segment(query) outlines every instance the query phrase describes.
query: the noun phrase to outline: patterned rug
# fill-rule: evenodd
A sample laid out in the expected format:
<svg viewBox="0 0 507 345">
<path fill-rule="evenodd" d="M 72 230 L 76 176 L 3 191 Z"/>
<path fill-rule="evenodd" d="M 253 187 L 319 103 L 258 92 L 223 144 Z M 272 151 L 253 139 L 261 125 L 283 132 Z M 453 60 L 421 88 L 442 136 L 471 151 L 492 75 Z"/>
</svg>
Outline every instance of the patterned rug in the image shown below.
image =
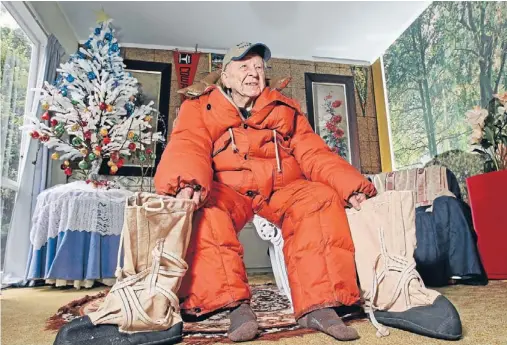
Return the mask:
<svg viewBox="0 0 507 345">
<path fill-rule="evenodd" d="M 255 285 L 251 286 L 253 296 L 251 304 L 258 318 L 260 329 L 259 340 L 274 340 L 312 333 L 315 331 L 300 328 L 293 317 L 291 305 L 289 301 L 278 289 L 275 284 L 270 284 Z M 183 343 L 190 345 L 204 345 L 218 342 L 229 343 L 226 333 L 229 326 L 228 312 L 220 312 L 199 321 L 185 322 Z M 46 329 L 55 331 L 75 318 L 91 313 L 99 307 L 107 294 L 108 289 L 93 296 L 86 296 L 82 299 L 76 300 L 60 308 L 56 314 L 48 319 Z M 364 320 L 364 316 L 358 308 L 349 308 L 338 311 L 347 323 L 355 322 Z"/>
</svg>

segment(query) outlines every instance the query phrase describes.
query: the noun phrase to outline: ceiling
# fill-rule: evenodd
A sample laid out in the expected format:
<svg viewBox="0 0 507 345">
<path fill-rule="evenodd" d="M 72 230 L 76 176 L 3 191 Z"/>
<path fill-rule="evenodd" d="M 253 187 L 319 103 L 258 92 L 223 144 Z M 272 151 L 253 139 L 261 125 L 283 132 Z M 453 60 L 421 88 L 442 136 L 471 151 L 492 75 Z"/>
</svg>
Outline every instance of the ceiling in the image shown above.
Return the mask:
<svg viewBox="0 0 507 345">
<path fill-rule="evenodd" d="M 237 43 L 245 41 L 266 43 L 271 49 L 274 57 L 313 60 L 337 59 L 341 61 L 373 62 L 387 49 L 430 3 L 430 1 L 389 1 L 371 2 L 367 1 L 321 2 L 249 2 L 207 2 L 185 1 L 165 2 L 136 1 L 132 2 L 80 1 L 62 1 L 58 3 L 79 40 L 86 40 L 96 19 L 96 12 L 103 8 L 108 15 L 114 19 L 114 24 L 118 31 L 117 37 L 123 46 L 134 46 L 150 48 L 168 48 L 193 49 L 197 43 L 200 51 L 213 51 L 220 52 Z"/>
</svg>

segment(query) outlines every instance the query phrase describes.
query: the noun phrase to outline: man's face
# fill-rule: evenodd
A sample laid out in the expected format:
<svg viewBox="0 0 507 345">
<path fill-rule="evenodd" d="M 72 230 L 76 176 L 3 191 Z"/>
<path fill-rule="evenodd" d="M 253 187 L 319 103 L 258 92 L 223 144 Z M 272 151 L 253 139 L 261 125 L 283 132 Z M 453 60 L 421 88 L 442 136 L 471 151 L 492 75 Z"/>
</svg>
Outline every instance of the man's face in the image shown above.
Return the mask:
<svg viewBox="0 0 507 345">
<path fill-rule="evenodd" d="M 230 88 L 234 94 L 234 92 L 244 97 L 255 98 L 259 96 L 266 86 L 264 66 L 264 61 L 259 55 L 255 55 L 247 55 L 243 60 L 237 61 L 232 61 L 227 65 L 222 77 L 222 81 L 226 88 Z"/>
</svg>

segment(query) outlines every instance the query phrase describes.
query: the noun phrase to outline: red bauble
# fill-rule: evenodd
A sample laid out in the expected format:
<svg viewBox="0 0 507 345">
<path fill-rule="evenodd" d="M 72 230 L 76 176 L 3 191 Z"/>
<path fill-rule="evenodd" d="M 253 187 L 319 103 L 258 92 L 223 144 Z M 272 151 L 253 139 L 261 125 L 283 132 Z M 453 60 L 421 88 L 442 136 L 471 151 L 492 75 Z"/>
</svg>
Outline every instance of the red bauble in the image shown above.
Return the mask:
<svg viewBox="0 0 507 345">
<path fill-rule="evenodd" d="M 117 167 L 120 168 L 124 165 L 124 161 L 123 158 L 120 158 L 116 163 Z"/>
<path fill-rule="evenodd" d="M 99 106 L 100 110 L 101 110 L 103 111 L 107 109 L 107 104 L 103 102 L 101 102 Z"/>
<path fill-rule="evenodd" d="M 46 111 L 42 116 L 41 119 L 46 121 L 47 120 L 51 119 L 50 118 L 49 112 Z"/>
<path fill-rule="evenodd" d="M 92 132 L 90 131 L 86 131 L 84 134 L 84 138 L 88 140 L 90 140 L 92 136 Z"/>
<path fill-rule="evenodd" d="M 128 146 L 129 150 L 134 151 L 136 148 L 136 144 L 134 143 L 130 143 Z"/>
<path fill-rule="evenodd" d="M 111 139 L 109 137 L 105 137 L 103 140 L 103 144 L 106 145 L 110 143 L 111 141 Z"/>
<path fill-rule="evenodd" d="M 50 121 L 51 126 L 56 127 L 54 126 L 58 125 L 58 121 L 57 120 L 53 118 L 52 120 L 51 118 L 51 123 Z"/>
<path fill-rule="evenodd" d="M 34 139 L 38 139 L 40 135 L 37 131 L 34 131 L 30 133 L 31 137 Z"/>
<path fill-rule="evenodd" d="M 118 161 L 119 157 L 119 153 L 117 152 L 112 152 L 110 156 L 112 161 L 114 162 Z"/>
<path fill-rule="evenodd" d="M 150 155 L 152 153 L 152 149 L 148 148 L 145 150 L 146 154 Z"/>
<path fill-rule="evenodd" d="M 88 123 L 86 121 L 82 121 L 81 120 L 80 125 L 83 127 L 87 126 Z"/>
<path fill-rule="evenodd" d="M 102 151 L 102 147 L 99 145 L 98 144 L 95 148 L 95 150 L 100 151 Z"/>
<path fill-rule="evenodd" d="M 72 175 L 72 169 L 69 167 L 67 167 L 64 171 L 65 175 L 69 176 Z"/>
<path fill-rule="evenodd" d="M 50 138 L 49 135 L 45 134 L 44 135 L 40 137 L 40 141 L 42 142 L 46 142 L 49 141 Z"/>
</svg>

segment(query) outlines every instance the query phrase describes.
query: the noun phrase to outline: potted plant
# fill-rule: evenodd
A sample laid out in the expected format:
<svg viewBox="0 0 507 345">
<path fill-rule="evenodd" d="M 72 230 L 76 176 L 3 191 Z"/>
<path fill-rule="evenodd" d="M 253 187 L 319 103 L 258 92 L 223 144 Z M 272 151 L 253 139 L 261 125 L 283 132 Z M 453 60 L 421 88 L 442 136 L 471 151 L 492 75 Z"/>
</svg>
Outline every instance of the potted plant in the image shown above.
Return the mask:
<svg viewBox="0 0 507 345">
<path fill-rule="evenodd" d="M 485 173 L 467 178 L 467 185 L 474 226 L 478 236 L 478 248 L 487 274 L 489 279 L 507 279 L 507 92 L 494 96 L 487 109 L 475 108 L 467 112 L 467 119 L 472 128 L 471 140 L 476 152 L 486 157 Z"/>
</svg>

